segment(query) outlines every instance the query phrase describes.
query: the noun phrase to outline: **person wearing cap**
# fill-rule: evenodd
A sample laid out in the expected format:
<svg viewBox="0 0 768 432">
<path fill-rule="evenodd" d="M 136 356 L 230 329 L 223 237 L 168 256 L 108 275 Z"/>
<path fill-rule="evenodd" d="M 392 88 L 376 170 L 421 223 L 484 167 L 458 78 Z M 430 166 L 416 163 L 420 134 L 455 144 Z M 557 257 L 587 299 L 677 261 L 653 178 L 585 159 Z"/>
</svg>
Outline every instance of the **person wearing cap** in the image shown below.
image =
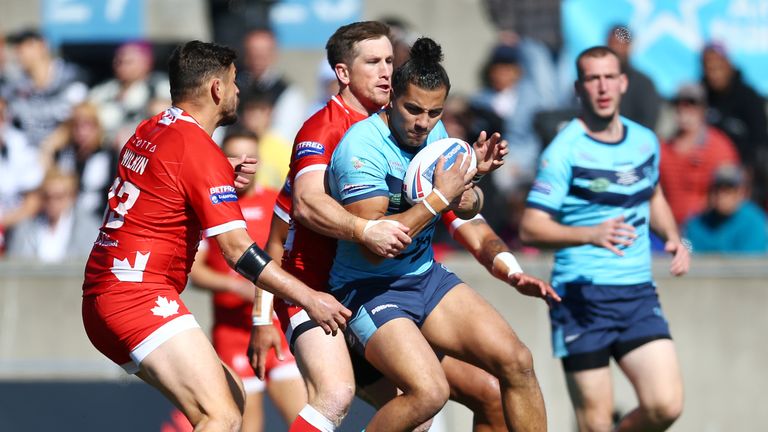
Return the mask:
<svg viewBox="0 0 768 432">
<path fill-rule="evenodd" d="M 706 45 L 702 53 L 702 83 L 705 89 L 709 104 L 707 119 L 709 123 L 723 130 L 735 144 L 743 164 L 752 178 L 752 199 L 764 206 L 768 205 L 768 124 L 768 120 L 765 109 L 765 100 L 744 79 L 741 73 L 730 60 L 726 46 L 717 40 Z"/>
<path fill-rule="evenodd" d="M 72 107 L 86 99 L 88 89 L 84 81 L 82 71 L 76 66 L 54 55 L 50 50 L 44 38 L 36 29 L 25 29 L 8 36 L 7 40 L 14 48 L 15 56 L 23 73 L 21 77 L 9 83 L 6 91 L 11 122 L 27 135 L 31 144 L 37 146 L 61 123 L 70 117 Z"/>
<path fill-rule="evenodd" d="M 732 141 L 720 130 L 707 124 L 706 120 L 707 104 L 705 90 L 700 84 L 686 84 L 680 87 L 672 101 L 674 108 L 676 129 L 673 135 L 661 143 L 660 182 L 679 227 L 690 217 L 706 208 L 710 182 L 716 169 L 723 164 L 740 164 L 739 155 Z"/>
<path fill-rule="evenodd" d="M 692 245 L 694 253 L 709 254 L 766 254 L 768 250 L 768 225 L 766 221 L 766 213 L 758 206 L 749 200 L 747 180 L 744 170 L 737 165 L 724 165 L 717 170 L 713 176 L 709 196 L 709 205 L 707 209 L 690 219 L 685 228 L 686 234 Z"/>
</svg>

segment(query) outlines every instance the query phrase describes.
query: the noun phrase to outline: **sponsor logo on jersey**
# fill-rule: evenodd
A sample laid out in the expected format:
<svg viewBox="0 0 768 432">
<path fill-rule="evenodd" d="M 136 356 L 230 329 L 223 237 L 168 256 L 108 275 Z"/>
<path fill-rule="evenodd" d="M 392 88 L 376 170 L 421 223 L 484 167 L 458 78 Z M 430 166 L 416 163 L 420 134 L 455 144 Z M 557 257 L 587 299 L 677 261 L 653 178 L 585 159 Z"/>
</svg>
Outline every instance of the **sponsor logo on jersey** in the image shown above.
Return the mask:
<svg viewBox="0 0 768 432">
<path fill-rule="evenodd" d="M 616 172 L 617 179 L 617 183 L 624 186 L 631 185 L 635 183 L 641 179 L 637 174 L 634 168 L 628 170 Z"/>
<path fill-rule="evenodd" d="M 237 196 L 236 191 L 234 187 L 229 185 L 224 185 L 222 186 L 217 186 L 209 188 L 210 199 L 213 204 L 218 204 L 222 202 L 228 202 L 237 201 Z"/>
<path fill-rule="evenodd" d="M 325 147 L 322 143 L 310 141 L 305 141 L 297 144 L 296 147 L 296 159 L 298 159 L 306 156 L 317 155 L 323 155 L 325 152 Z"/>
<path fill-rule="evenodd" d="M 388 162 L 390 167 L 392 170 L 398 172 L 402 173 L 406 172 L 401 162 L 396 160 L 392 160 Z"/>
<path fill-rule="evenodd" d="M 351 160 L 353 168 L 357 170 L 363 167 L 365 164 L 363 161 L 356 157 L 353 157 Z"/>
<path fill-rule="evenodd" d="M 138 173 L 139 174 L 143 174 L 148 164 L 149 160 L 147 157 L 137 154 L 130 149 L 126 149 L 121 160 L 121 165 L 130 170 Z"/>
<path fill-rule="evenodd" d="M 399 306 L 394 304 L 385 304 L 374 307 L 371 311 L 371 315 L 374 315 L 379 312 L 386 309 L 395 308 L 399 308 Z"/>
<path fill-rule="evenodd" d="M 264 218 L 264 210 L 260 207 L 244 207 L 241 208 L 243 216 L 246 220 L 260 220 Z"/>
<path fill-rule="evenodd" d="M 532 186 L 532 191 L 533 191 L 547 195 L 549 195 L 550 194 L 552 190 L 552 186 L 548 183 L 544 182 L 540 180 L 536 180 Z"/>
<path fill-rule="evenodd" d="M 95 242 L 96 245 L 104 247 L 117 247 L 118 245 L 118 241 L 113 239 L 107 234 L 103 232 L 99 232 L 98 238 Z"/>
<path fill-rule="evenodd" d="M 596 193 L 605 192 L 608 188 L 610 184 L 610 180 L 603 178 L 596 178 L 590 182 L 588 187 L 591 191 Z"/>
<path fill-rule="evenodd" d="M 368 184 L 345 184 L 342 189 L 342 194 L 346 195 L 350 194 L 357 193 L 373 189 L 376 185 Z"/>
</svg>

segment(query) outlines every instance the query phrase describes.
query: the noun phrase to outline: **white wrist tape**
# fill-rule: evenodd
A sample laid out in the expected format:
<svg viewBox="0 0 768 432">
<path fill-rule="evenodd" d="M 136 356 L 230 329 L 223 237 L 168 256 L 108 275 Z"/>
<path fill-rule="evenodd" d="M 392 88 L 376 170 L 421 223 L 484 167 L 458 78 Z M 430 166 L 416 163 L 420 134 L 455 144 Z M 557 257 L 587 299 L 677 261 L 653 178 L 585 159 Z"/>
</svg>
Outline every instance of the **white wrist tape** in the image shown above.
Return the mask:
<svg viewBox="0 0 768 432">
<path fill-rule="evenodd" d="M 434 193 L 441 199 L 446 206 L 450 205 L 450 203 L 446 198 L 437 188 L 433 188 L 432 191 Z"/>
<path fill-rule="evenodd" d="M 511 252 L 501 252 L 494 257 L 494 265 L 497 259 L 507 266 L 508 269 L 507 276 L 510 276 L 516 273 L 524 273 L 518 262 L 514 256 Z"/>
<path fill-rule="evenodd" d="M 437 214 L 437 213 L 433 207 L 428 203 L 426 199 L 425 199 L 421 201 L 429 212 L 436 216 Z"/>
<path fill-rule="evenodd" d="M 273 323 L 271 310 L 272 306 L 272 302 L 274 295 L 266 290 L 262 290 L 258 304 L 254 304 L 254 314 L 252 317 L 252 325 L 255 326 L 270 325 Z"/>
</svg>

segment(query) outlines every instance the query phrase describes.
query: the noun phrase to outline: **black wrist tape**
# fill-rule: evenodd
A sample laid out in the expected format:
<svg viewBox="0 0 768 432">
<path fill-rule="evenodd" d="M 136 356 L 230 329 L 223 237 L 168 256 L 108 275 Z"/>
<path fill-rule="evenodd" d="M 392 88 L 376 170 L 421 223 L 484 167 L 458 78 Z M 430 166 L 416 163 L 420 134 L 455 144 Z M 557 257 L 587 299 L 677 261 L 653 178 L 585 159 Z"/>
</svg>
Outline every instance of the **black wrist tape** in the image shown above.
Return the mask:
<svg viewBox="0 0 768 432">
<path fill-rule="evenodd" d="M 235 270 L 240 274 L 255 283 L 256 283 L 260 275 L 272 258 L 255 243 L 253 243 L 243 254 L 236 263 Z"/>
</svg>

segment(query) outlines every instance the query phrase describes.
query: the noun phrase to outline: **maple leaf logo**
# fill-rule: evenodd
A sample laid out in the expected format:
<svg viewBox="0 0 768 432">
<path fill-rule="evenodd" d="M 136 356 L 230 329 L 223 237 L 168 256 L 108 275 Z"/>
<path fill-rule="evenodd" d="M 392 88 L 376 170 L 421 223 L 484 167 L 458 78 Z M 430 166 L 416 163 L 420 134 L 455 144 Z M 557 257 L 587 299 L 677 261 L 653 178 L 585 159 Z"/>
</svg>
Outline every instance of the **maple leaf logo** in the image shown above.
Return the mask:
<svg viewBox="0 0 768 432">
<path fill-rule="evenodd" d="M 157 306 L 152 308 L 151 310 L 154 315 L 159 316 L 163 318 L 177 314 L 179 307 L 178 303 L 174 300 L 168 301 L 167 297 L 158 296 L 158 298 L 156 301 Z"/>
</svg>

